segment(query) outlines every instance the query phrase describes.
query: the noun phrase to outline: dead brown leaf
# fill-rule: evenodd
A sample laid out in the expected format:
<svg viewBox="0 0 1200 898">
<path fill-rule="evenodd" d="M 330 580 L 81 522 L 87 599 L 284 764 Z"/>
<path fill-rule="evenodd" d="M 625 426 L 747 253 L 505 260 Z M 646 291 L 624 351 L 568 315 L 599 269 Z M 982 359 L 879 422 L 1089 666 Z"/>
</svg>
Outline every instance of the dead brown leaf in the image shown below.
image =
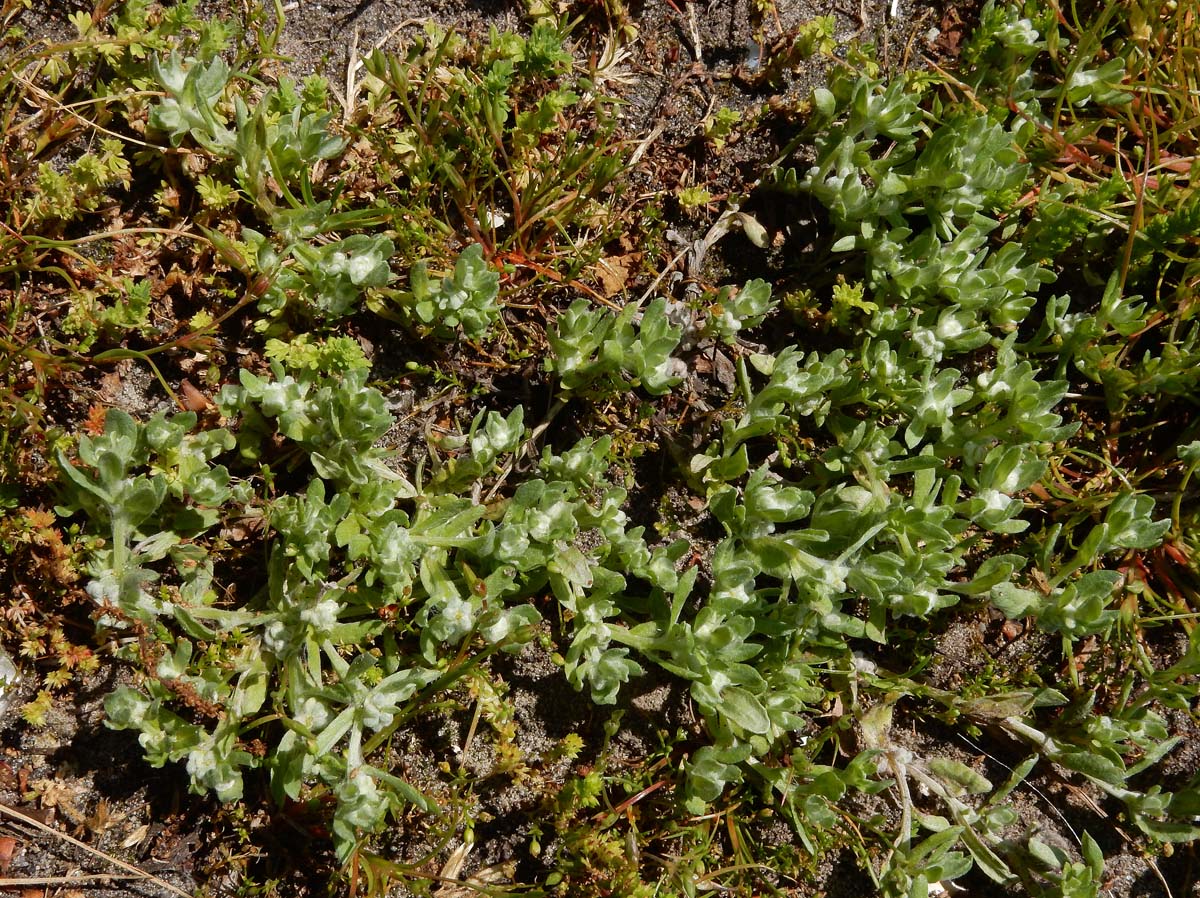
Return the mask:
<svg viewBox="0 0 1200 898">
<path fill-rule="evenodd" d="M 185 408 L 189 411 L 199 413 L 213 407 L 209 397 L 185 378 L 181 381 L 180 392 L 181 400 Z"/>
<path fill-rule="evenodd" d="M 248 516 L 232 521 L 220 530 L 220 538 L 231 543 L 237 543 L 245 541 L 253 537 L 264 529 L 266 523 L 262 517 Z"/>
<path fill-rule="evenodd" d="M 639 252 L 633 252 L 622 255 L 612 256 L 599 260 L 594 267 L 596 276 L 599 281 L 602 294 L 605 298 L 609 298 L 624 291 L 631 276 L 639 267 L 643 254 Z"/>
<path fill-rule="evenodd" d="M 115 364 L 112 371 L 102 377 L 98 387 L 98 395 L 101 402 L 113 404 L 122 391 L 123 380 L 134 367 L 131 359 L 123 359 Z"/>
<path fill-rule="evenodd" d="M 80 784 L 58 779 L 37 779 L 30 783 L 31 790 L 36 794 L 43 809 L 60 811 L 69 822 L 77 826 L 84 825 L 87 819 L 76 803 L 83 803 L 86 798 L 86 788 Z"/>
<path fill-rule="evenodd" d="M 0 838 L 0 874 L 7 874 L 18 841 L 14 837 L 4 836 Z"/>
</svg>

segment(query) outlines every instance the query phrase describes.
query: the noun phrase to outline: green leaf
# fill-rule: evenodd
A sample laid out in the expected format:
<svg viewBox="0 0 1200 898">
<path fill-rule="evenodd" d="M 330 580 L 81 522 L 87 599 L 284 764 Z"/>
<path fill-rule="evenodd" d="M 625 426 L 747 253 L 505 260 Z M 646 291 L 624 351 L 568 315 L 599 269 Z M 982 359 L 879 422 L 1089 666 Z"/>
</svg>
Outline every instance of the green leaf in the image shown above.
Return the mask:
<svg viewBox="0 0 1200 898">
<path fill-rule="evenodd" d="M 1102 878 L 1104 870 L 1104 857 L 1102 849 L 1089 833 L 1084 831 L 1081 842 L 1081 852 L 1084 860 L 1095 878 Z"/>
<path fill-rule="evenodd" d="M 138 690 L 125 686 L 120 686 L 107 696 L 104 703 L 106 715 L 105 724 L 113 729 L 127 729 L 140 727 L 152 705 L 151 700 Z"/>
<path fill-rule="evenodd" d="M 265 702 L 268 692 L 269 680 L 267 667 L 260 654 L 250 655 L 248 668 L 239 675 L 233 690 L 233 694 L 228 706 L 231 714 L 237 717 L 246 718 L 258 712 Z"/>
<path fill-rule="evenodd" d="M 361 527 L 358 520 L 355 516 L 351 515 L 342 519 L 337 525 L 334 532 L 334 536 L 336 544 L 343 547 L 348 546 L 361 532 Z"/>
<path fill-rule="evenodd" d="M 1014 572 L 1025 564 L 1025 559 L 1018 555 L 1007 554 L 988 557 L 979 567 L 970 581 L 960 585 L 947 584 L 948 589 L 966 595 L 982 595 L 989 592 L 993 602 L 999 609 L 1006 610 L 1002 602 L 1010 603 L 1014 607 L 1020 607 L 1023 601 L 1020 597 L 1006 598 L 1003 593 L 1016 587 L 1007 582 Z M 1005 611 L 1006 615 L 1014 620 L 1024 614 L 1009 614 Z M 1002 595 L 997 595 L 998 590 Z"/>
<path fill-rule="evenodd" d="M 985 777 L 961 762 L 949 758 L 936 757 L 929 761 L 929 769 L 950 787 L 952 794 L 983 794 L 990 791 L 992 787 L 991 783 Z"/>
<path fill-rule="evenodd" d="M 460 254 L 452 274 L 436 283 L 428 279 L 423 263 L 418 263 L 411 273 L 410 282 L 416 315 L 427 324 L 432 324 L 447 333 L 460 326 L 467 339 L 483 339 L 500 316 L 500 308 L 496 301 L 499 289 L 499 273 L 490 266 L 483 256 L 483 246 L 473 243 Z"/>
<path fill-rule="evenodd" d="M 1125 768 L 1121 765 L 1090 751 L 1082 750 L 1070 750 L 1054 756 L 1054 760 L 1061 765 L 1098 781 L 1114 786 L 1123 786 L 1127 776 Z"/>
<path fill-rule="evenodd" d="M 990 591 L 989 597 L 992 603 L 1011 620 L 1017 620 L 1030 615 L 1036 615 L 1046 602 L 1046 598 L 1040 594 L 1032 590 L 1020 588 L 1009 582 L 1001 582 L 993 586 Z"/>
<path fill-rule="evenodd" d="M 769 716 L 756 696 L 745 689 L 737 686 L 730 686 L 721 691 L 721 704 L 717 710 L 735 724 L 748 732 L 761 735 L 770 732 L 771 726 Z"/>
<path fill-rule="evenodd" d="M 1134 821 L 1138 829 L 1155 839 L 1165 842 L 1180 843 L 1193 842 L 1200 838 L 1200 825 L 1178 821 L 1156 820 L 1140 815 L 1134 815 Z"/>
<path fill-rule="evenodd" d="M 60 448 L 56 453 L 56 457 L 60 471 L 79 492 L 94 497 L 107 505 L 113 505 L 115 500 L 111 493 L 72 464 Z"/>
</svg>

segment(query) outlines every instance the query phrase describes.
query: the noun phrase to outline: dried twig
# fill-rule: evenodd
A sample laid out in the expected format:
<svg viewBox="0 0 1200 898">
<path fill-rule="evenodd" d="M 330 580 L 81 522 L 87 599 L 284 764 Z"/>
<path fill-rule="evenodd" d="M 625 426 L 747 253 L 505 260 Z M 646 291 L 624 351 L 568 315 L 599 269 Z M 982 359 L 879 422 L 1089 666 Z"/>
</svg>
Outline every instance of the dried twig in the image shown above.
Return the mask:
<svg viewBox="0 0 1200 898">
<path fill-rule="evenodd" d="M 359 53 L 359 30 L 356 23 L 352 30 L 351 44 L 349 48 L 345 80 L 344 97 L 337 97 L 343 106 L 343 121 L 349 124 L 356 106 L 358 92 L 362 83 L 356 76 L 365 64 Z M 380 49 L 384 46 L 403 29 L 415 24 L 422 24 L 423 20 L 409 18 L 398 23 L 372 45 L 372 51 Z"/>
<path fill-rule="evenodd" d="M 138 881 L 146 878 L 146 874 L 80 874 L 73 876 L 65 876 L 0 878 L 0 889 L 24 887 L 56 886 L 104 885 L 130 881 Z"/>
<path fill-rule="evenodd" d="M 356 103 L 356 97 L 358 86 L 356 75 L 359 62 L 358 51 L 359 31 L 356 23 L 352 29 L 352 37 L 349 51 L 345 83 L 345 97 L 343 122 L 350 123 Z"/>
<path fill-rule="evenodd" d="M 695 3 L 690 2 L 686 4 L 688 12 L 688 23 L 690 35 L 692 40 L 695 58 L 696 62 L 703 62 L 702 56 L 703 50 L 699 30 L 695 7 Z"/>
<path fill-rule="evenodd" d="M 182 898 L 192 898 L 191 894 L 182 890 L 168 882 L 121 860 L 88 845 L 45 824 L 33 817 L 6 805 L 0 803 L 0 814 L 9 818 L 31 826 L 51 836 L 78 848 L 131 874 L 127 879 L 141 879 L 155 884 Z M 15 882 L 11 880 L 0 880 L 0 886 Z M 65 879 L 74 882 L 80 881 L 79 877 Z"/>
</svg>

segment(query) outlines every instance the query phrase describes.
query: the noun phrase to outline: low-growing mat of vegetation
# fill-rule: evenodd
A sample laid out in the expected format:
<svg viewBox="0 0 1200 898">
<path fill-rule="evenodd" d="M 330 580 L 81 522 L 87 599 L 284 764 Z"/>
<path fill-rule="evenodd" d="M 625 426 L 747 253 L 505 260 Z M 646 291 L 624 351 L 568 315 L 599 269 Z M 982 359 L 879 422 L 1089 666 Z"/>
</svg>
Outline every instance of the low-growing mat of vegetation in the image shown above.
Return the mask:
<svg viewBox="0 0 1200 898">
<path fill-rule="evenodd" d="M 0 636 L 17 674 L 1 666 L 0 887 L 120 895 L 888 896 L 1023 895 L 1069 898 L 1197 895 L 1200 824 L 1197 429 L 1200 14 L 1175 0 L 803 9 L 787 3 L 561 2 L 429 11 L 402 4 L 96 0 L 57 7 L 0 0 L 0 415 Z"/>
</svg>

